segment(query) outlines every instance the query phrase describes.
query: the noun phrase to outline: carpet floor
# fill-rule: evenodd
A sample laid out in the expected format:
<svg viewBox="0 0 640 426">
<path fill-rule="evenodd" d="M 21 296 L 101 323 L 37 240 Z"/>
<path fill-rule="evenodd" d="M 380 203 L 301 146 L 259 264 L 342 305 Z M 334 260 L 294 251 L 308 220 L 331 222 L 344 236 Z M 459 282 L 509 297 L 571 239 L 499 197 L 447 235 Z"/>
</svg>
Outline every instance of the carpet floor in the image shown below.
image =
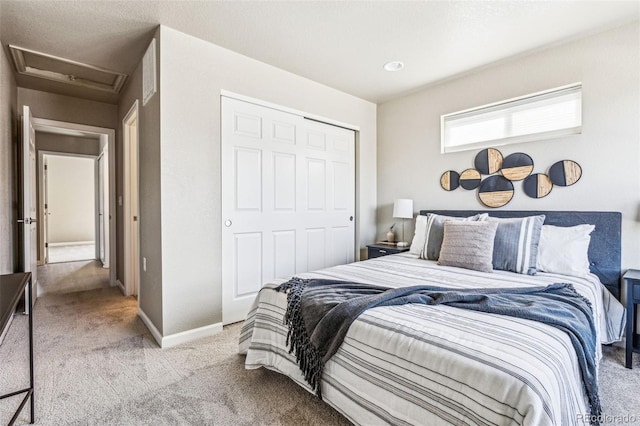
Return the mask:
<svg viewBox="0 0 640 426">
<path fill-rule="evenodd" d="M 35 309 L 35 331 L 36 425 L 349 425 L 348 421 L 333 409 L 283 376 L 265 369 L 244 370 L 244 356 L 236 354 L 240 323 L 225 327 L 221 333 L 173 348 L 160 349 L 136 314 L 136 299 L 123 297 L 115 287 L 81 292 L 46 295 L 38 299 Z M 633 371 L 623 368 L 624 352 L 621 348 L 606 347 L 600 370 L 600 392 L 605 413 L 615 415 L 636 415 L 640 423 L 640 357 L 635 356 Z M 28 385 L 27 317 L 18 316 L 14 320 L 0 349 L 0 395 Z M 0 424 L 6 424 L 19 403 L 18 396 L 0 401 Z M 29 422 L 28 405 L 15 423 L 23 425 Z"/>
</svg>

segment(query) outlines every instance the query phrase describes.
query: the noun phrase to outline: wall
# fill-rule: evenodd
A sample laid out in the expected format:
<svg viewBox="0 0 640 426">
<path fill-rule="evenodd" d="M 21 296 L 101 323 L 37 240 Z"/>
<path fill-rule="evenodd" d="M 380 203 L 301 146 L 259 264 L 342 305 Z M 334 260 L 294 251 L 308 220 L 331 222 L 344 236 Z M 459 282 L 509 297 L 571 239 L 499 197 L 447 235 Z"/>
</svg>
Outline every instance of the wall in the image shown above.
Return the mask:
<svg viewBox="0 0 640 426">
<path fill-rule="evenodd" d="M 21 110 L 23 105 L 27 105 L 31 107 L 33 117 L 106 128 L 115 129 L 117 125 L 117 106 L 112 104 L 82 99 L 30 89 L 22 88 L 18 88 L 18 104 Z"/>
<path fill-rule="evenodd" d="M 556 188 L 545 198 L 536 200 L 526 196 L 518 183 L 513 201 L 503 208 L 518 210 L 609 210 L 622 212 L 623 221 L 622 250 L 622 268 L 637 266 L 640 255 L 640 226 L 638 222 L 640 203 L 640 130 L 638 123 L 640 112 L 640 26 L 636 23 L 602 33 L 507 60 L 378 106 L 378 199 L 377 236 L 381 239 L 392 221 L 391 212 L 394 198 L 413 198 L 415 211 L 422 209 L 471 209 L 482 208 L 474 191 L 443 191 L 439 185 L 440 174 L 449 169 L 460 171 L 472 166 L 477 150 L 446 154 L 440 154 L 440 115 L 580 81 L 583 85 L 583 134 L 556 139 L 498 147 L 504 156 L 519 151 L 528 153 L 535 162 L 534 172 L 545 172 L 550 165 L 559 160 L 572 159 L 582 165 L 583 175 L 580 181 L 572 187 Z"/>
<path fill-rule="evenodd" d="M 88 138 L 48 133 L 37 131 L 36 134 L 36 151 L 43 151 L 67 153 L 98 156 L 100 152 L 100 143 L 99 139 Z"/>
<path fill-rule="evenodd" d="M 44 160 L 48 167 L 47 173 L 48 181 L 48 240 L 50 244 L 61 243 L 95 241 L 95 159 L 88 158 L 54 155 L 47 155 Z"/>
<path fill-rule="evenodd" d="M 157 92 L 144 107 L 142 103 L 142 67 L 140 63 L 130 77 L 121 95 L 118 107 L 116 158 L 117 170 L 117 196 L 122 197 L 124 193 L 123 182 L 123 152 L 122 121 L 136 100 L 139 100 L 139 114 L 138 118 L 139 140 L 139 215 L 140 253 L 147 258 L 147 271 L 141 274 L 139 280 L 139 308 L 150 320 L 159 332 L 163 335 L 163 304 L 162 247 L 160 175 L 160 110 L 161 88 L 158 82 Z M 124 284 L 124 247 L 123 206 L 118 202 L 117 209 L 117 278 Z M 156 43 L 157 77 L 159 82 L 162 71 L 159 66 L 161 37 L 159 28 L 155 33 Z"/>
<path fill-rule="evenodd" d="M 357 154 L 356 246 L 360 248 L 374 240 L 376 159 L 376 105 L 257 61 L 166 27 L 162 26 L 161 69 L 161 182 L 163 313 L 164 336 L 221 322 L 221 203 L 220 90 L 226 90 L 360 127 Z"/>
<path fill-rule="evenodd" d="M 17 236 L 16 221 L 17 213 L 15 209 L 16 193 L 16 183 L 14 177 L 16 173 L 16 147 L 18 118 L 17 109 L 17 90 L 10 60 L 4 49 L 0 48 L 0 274 L 12 273 L 15 269 L 14 246 L 14 240 Z"/>
</svg>

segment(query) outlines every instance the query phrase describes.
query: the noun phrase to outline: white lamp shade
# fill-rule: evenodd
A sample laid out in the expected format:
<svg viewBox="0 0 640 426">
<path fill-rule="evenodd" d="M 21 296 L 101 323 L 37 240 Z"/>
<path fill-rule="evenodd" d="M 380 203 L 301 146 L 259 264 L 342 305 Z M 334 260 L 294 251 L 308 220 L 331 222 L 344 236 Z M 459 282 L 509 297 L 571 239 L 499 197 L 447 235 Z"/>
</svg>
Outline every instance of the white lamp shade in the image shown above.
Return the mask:
<svg viewBox="0 0 640 426">
<path fill-rule="evenodd" d="M 409 219 L 413 218 L 413 200 L 409 199 L 397 199 L 394 201 L 393 216 L 395 218 Z"/>
</svg>

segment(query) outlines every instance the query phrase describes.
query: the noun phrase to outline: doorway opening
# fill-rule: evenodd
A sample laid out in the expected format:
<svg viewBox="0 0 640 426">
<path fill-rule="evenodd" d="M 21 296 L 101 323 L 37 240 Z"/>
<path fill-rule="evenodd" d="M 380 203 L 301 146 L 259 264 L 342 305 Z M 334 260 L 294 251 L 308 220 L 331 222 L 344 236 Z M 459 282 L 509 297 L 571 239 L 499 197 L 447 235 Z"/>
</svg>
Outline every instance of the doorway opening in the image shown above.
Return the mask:
<svg viewBox="0 0 640 426">
<path fill-rule="evenodd" d="M 44 263 L 56 263 L 87 260 L 95 260 L 97 256 L 97 248 L 101 245 L 96 231 L 96 211 L 95 207 L 97 203 L 96 182 L 96 167 L 97 161 L 95 157 L 76 154 L 48 153 L 42 155 L 43 189 L 40 195 L 43 199 L 44 207 L 43 221 Z"/>
<path fill-rule="evenodd" d="M 38 216 L 43 219 L 38 222 L 38 264 L 53 275 L 61 282 L 83 281 L 63 274 L 79 273 L 82 277 L 100 275 L 103 284 L 113 286 L 116 282 L 115 273 L 116 245 L 109 242 L 115 241 L 116 227 L 115 215 L 109 213 L 115 211 L 115 130 L 33 117 L 32 121 L 38 150 L 38 166 L 37 189 L 40 195 L 38 199 Z M 91 212 L 91 217 L 82 219 L 83 229 L 93 229 L 93 238 L 79 236 L 63 238 L 74 240 L 77 249 L 81 249 L 86 254 L 81 257 L 90 258 L 91 268 L 84 267 L 82 262 L 44 264 L 59 261 L 46 250 L 56 247 L 56 243 L 64 243 L 70 241 L 58 241 L 54 233 L 53 241 L 45 241 L 52 236 L 48 229 L 51 220 L 60 219 L 60 207 L 55 207 L 55 200 L 46 199 L 51 197 L 50 191 L 45 190 L 45 181 L 51 181 L 51 159 L 55 161 L 61 159 L 73 162 L 89 161 L 90 166 L 86 167 L 83 179 L 90 182 L 88 190 L 92 194 L 79 209 Z M 72 216 L 74 212 L 65 211 L 66 206 L 62 206 L 63 216 Z M 47 156 L 47 173 L 44 172 L 44 157 Z M 45 290 L 44 281 L 38 288 L 38 293 Z M 91 272 L 92 268 L 99 268 L 105 273 Z M 77 266 L 78 271 L 72 271 L 72 264 Z M 36 183 L 32 181 L 34 193 L 36 190 Z M 48 242 L 54 243 L 53 247 L 47 247 Z M 78 221 L 74 226 L 80 227 Z M 93 246 L 87 243 L 94 241 Z M 70 288 L 64 291 L 75 291 Z M 75 163 L 69 167 L 77 167 Z M 78 247 L 82 245 L 91 247 Z"/>
</svg>

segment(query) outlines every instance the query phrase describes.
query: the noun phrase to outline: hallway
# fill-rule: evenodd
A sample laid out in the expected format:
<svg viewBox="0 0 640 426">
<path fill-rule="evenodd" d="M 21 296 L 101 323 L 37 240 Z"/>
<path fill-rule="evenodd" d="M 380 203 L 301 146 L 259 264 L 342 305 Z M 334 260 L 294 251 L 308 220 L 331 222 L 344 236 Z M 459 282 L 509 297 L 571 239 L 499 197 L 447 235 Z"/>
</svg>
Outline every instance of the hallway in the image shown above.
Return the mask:
<svg viewBox="0 0 640 426">
<path fill-rule="evenodd" d="M 110 287 L 109 280 L 109 269 L 103 268 L 100 260 L 90 260 L 86 261 L 82 261 L 58 263 L 51 263 L 38 267 L 38 296 L 51 293 L 65 293 L 97 289 Z"/>
</svg>

